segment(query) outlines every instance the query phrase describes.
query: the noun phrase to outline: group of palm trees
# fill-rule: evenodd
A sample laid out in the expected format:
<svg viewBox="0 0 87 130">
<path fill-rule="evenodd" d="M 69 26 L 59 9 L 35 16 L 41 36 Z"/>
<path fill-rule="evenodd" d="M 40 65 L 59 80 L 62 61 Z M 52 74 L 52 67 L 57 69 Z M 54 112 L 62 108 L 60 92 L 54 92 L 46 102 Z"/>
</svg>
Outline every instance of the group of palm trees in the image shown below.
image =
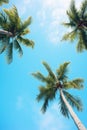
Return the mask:
<svg viewBox="0 0 87 130">
<path fill-rule="evenodd" d="M 50 67 L 46 62 L 44 62 L 42 63 L 48 72 L 48 75 L 46 76 L 39 72 L 33 73 L 32 74 L 34 77 L 40 80 L 45 84 L 41 86 L 39 86 L 39 93 L 37 96 L 37 101 L 43 100 L 44 102 L 41 109 L 43 113 L 46 112 L 49 102 L 55 99 L 56 95 L 59 94 L 59 97 L 60 111 L 65 117 L 69 117 L 69 113 L 70 114 L 74 121 L 76 125 L 79 130 L 86 130 L 85 126 L 84 126 L 80 120 L 74 112 L 72 108 L 72 107 L 76 107 L 78 111 L 82 111 L 82 103 L 80 99 L 71 95 L 71 94 L 67 92 L 67 90 L 73 88 L 78 90 L 84 87 L 83 84 L 84 80 L 80 78 L 77 78 L 69 81 L 68 78 L 67 74 L 68 68 L 67 68 L 70 63 L 71 62 L 65 62 L 61 65 L 59 67 L 56 71 L 56 73 L 53 72 Z M 14 48 L 14 49 L 18 50 L 20 57 L 23 53 L 22 49 L 20 45 L 22 43 L 27 46 L 33 47 L 34 46 L 34 42 L 33 41 L 23 37 L 30 32 L 29 31 L 28 27 L 31 23 L 31 17 L 29 17 L 26 21 L 22 22 L 18 14 L 17 8 L 14 6 L 10 9 L 3 9 L 2 13 L 1 11 L 0 14 L 0 53 L 2 53 L 5 51 L 8 53 L 6 54 L 8 63 L 10 63 L 12 62 L 13 52 L 13 46 Z M 76 8 L 74 0 L 72 0 L 71 3 L 70 8 L 67 12 L 68 18 L 69 18 L 69 22 L 67 23 L 63 23 L 63 25 L 71 28 L 73 30 L 72 31 L 64 35 L 62 40 L 67 40 L 74 41 L 75 39 L 78 41 L 77 46 L 77 50 L 78 52 L 82 52 L 83 50 L 87 50 L 87 0 L 84 0 L 81 5 L 81 7 L 78 11 Z M 0 3 L 1 6 L 3 3 L 7 3 L 10 1 L 6 0 L 1 0 Z"/>
</svg>

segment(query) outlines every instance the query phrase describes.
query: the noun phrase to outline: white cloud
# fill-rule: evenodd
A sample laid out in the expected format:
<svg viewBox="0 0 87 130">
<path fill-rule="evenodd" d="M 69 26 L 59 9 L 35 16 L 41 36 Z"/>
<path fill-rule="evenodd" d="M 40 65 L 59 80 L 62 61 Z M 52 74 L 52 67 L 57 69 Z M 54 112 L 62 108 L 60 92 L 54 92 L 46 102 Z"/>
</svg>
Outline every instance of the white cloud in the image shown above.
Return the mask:
<svg viewBox="0 0 87 130">
<path fill-rule="evenodd" d="M 37 117 L 39 117 L 37 122 L 38 124 L 38 130 L 62 130 L 67 129 L 68 130 L 72 129 L 72 126 L 69 120 L 69 125 L 66 124 L 68 124 L 68 120 L 67 118 L 67 122 L 62 115 L 60 113 L 59 109 L 58 104 L 54 103 L 48 111 L 47 109 L 47 111 L 44 115 L 40 113 L 39 112 L 39 116 Z"/>
<path fill-rule="evenodd" d="M 62 35 L 63 33 L 61 28 L 65 29 L 63 28 L 65 27 L 61 26 L 62 21 L 63 22 L 68 20 L 67 19 L 66 10 L 68 10 L 71 2 L 71 0 L 67 0 L 67 3 L 66 0 L 41 0 L 43 1 L 39 2 L 40 7 L 37 14 L 41 14 L 38 17 L 40 24 L 41 27 L 45 28 L 46 32 L 44 33 L 46 33 L 46 37 L 48 38 L 50 42 L 54 43 L 58 43 L 58 41 L 60 41 L 63 35 Z M 83 0 L 78 1 L 80 0 L 77 0 L 76 3 L 76 7 L 79 8 L 82 1 Z"/>
</svg>

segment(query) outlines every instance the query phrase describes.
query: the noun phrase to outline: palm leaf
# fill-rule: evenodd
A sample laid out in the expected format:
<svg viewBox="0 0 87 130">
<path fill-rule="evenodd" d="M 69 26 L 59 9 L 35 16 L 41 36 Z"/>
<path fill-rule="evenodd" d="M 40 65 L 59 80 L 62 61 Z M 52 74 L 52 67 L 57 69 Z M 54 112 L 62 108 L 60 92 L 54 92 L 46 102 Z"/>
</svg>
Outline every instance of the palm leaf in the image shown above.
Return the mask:
<svg viewBox="0 0 87 130">
<path fill-rule="evenodd" d="M 9 3 L 9 0 L 0 0 L 0 7 L 4 2 L 5 4 Z"/>
<path fill-rule="evenodd" d="M 85 17 L 86 12 L 87 14 L 87 0 L 84 0 L 81 5 L 79 13 L 80 16 L 83 20 Z"/>
<path fill-rule="evenodd" d="M 44 61 L 42 63 L 45 67 L 47 70 L 49 74 L 52 79 L 56 80 L 55 74 L 53 73 L 49 65 Z"/>
<path fill-rule="evenodd" d="M 73 0 L 71 2 L 70 9 L 71 10 L 67 11 L 67 15 L 69 16 L 70 20 L 74 21 L 76 24 L 80 19 L 79 18 L 79 14 L 75 6 L 75 1 Z"/>
<path fill-rule="evenodd" d="M 67 67 L 70 62 L 65 62 L 64 64 L 60 65 L 60 66 L 56 71 L 57 76 L 58 80 L 63 80 L 67 79 L 67 76 L 66 75 L 68 71 Z"/>
<path fill-rule="evenodd" d="M 60 107 L 60 111 L 64 117 L 68 117 L 69 119 L 69 112 L 61 96 L 61 94 L 59 100 L 60 100 L 59 103 Z"/>
<path fill-rule="evenodd" d="M 44 75 L 39 72 L 35 72 L 37 73 L 32 73 L 33 76 L 39 80 L 43 82 L 47 82 L 46 77 L 45 79 Z"/>
<path fill-rule="evenodd" d="M 25 29 L 30 25 L 32 21 L 32 17 L 29 17 L 26 21 L 22 22 L 18 31 L 18 35 L 22 35 L 22 31 L 23 33 Z"/>
<path fill-rule="evenodd" d="M 45 113 L 48 106 L 48 102 L 54 99 L 55 97 L 56 91 L 58 91 L 54 88 L 48 86 L 44 87 L 43 86 L 39 87 L 39 89 L 40 93 L 38 94 L 37 99 L 39 101 L 43 99 L 44 101 L 44 102 L 41 109 L 43 113 Z"/>
<path fill-rule="evenodd" d="M 48 105 L 48 100 L 49 100 L 47 96 L 44 101 L 43 105 L 41 109 L 42 113 L 45 113 L 47 109 Z"/>
<path fill-rule="evenodd" d="M 33 41 L 26 38 L 24 38 L 20 36 L 17 38 L 18 40 L 19 41 L 28 47 L 32 47 L 33 49 L 34 45 L 34 42 Z"/>
<path fill-rule="evenodd" d="M 16 40 L 14 40 L 14 44 L 12 45 L 14 45 L 14 49 L 18 50 L 19 56 L 22 56 L 23 54 L 22 48 L 21 47 L 18 41 Z"/>
<path fill-rule="evenodd" d="M 79 42 L 78 40 L 77 47 L 77 51 L 80 52 L 82 52 L 85 48 L 87 51 L 87 36 L 86 31 L 85 31 L 81 29 L 78 36 Z"/>
<path fill-rule="evenodd" d="M 84 87 L 83 84 L 84 80 L 80 78 L 76 78 L 78 79 L 74 79 L 74 80 L 63 83 L 64 87 L 64 89 L 71 89 L 69 88 L 82 89 Z"/>
<path fill-rule="evenodd" d="M 76 107 L 78 111 L 82 111 L 82 103 L 80 99 L 76 97 L 73 97 L 72 95 L 65 91 L 63 91 L 64 94 L 67 100 L 70 104 L 72 107 Z"/>
<path fill-rule="evenodd" d="M 19 29 L 20 25 L 20 21 L 21 23 L 18 13 L 17 9 L 14 5 L 11 9 L 3 9 L 7 16 L 8 16 L 9 24 L 9 28 L 12 33 L 14 31 L 15 32 Z"/>
<path fill-rule="evenodd" d="M 13 52 L 13 43 L 10 43 L 7 47 L 7 55 L 6 56 L 7 62 L 9 65 L 12 61 L 13 57 L 12 53 L 13 54 L 12 50 Z"/>
</svg>

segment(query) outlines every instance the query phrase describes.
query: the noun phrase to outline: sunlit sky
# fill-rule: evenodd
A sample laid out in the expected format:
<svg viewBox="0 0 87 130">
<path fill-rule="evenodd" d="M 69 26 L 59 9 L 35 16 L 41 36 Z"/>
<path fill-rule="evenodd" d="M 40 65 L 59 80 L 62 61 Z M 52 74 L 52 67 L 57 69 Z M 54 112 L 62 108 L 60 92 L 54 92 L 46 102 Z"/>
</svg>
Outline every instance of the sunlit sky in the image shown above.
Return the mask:
<svg viewBox="0 0 87 130">
<path fill-rule="evenodd" d="M 81 53 L 77 53 L 76 48 L 76 41 L 73 43 L 69 43 L 69 41 L 66 42 L 64 41 L 61 42 L 61 39 L 64 33 L 69 31 L 70 30 L 66 28 L 61 25 L 62 22 L 67 21 L 66 11 L 69 7 L 70 3 L 70 0 L 14 0 L 10 0 L 9 4 L 1 6 L 9 9 L 13 4 L 17 7 L 20 17 L 24 20 L 28 18 L 28 16 L 32 16 L 33 20 L 31 25 L 30 26 L 31 33 L 27 36 L 30 39 L 34 40 L 35 44 L 35 45 L 34 49 L 28 48 L 24 46 L 22 46 L 24 54 L 23 54 L 22 58 L 19 58 L 17 52 L 14 51 L 14 54 L 13 61 L 9 66 L 6 62 L 5 57 L 5 53 L 1 54 L 0 57 L 0 69 L 1 67 L 0 76 L 0 130 L 77 130 L 76 126 L 71 118 L 68 119 L 62 116 L 59 110 L 58 101 L 57 97 L 49 106 L 46 113 L 42 114 L 40 110 L 43 102 L 39 103 L 36 101 L 36 97 L 38 93 L 38 88 L 42 83 L 33 77 L 31 75 L 32 72 L 40 71 L 44 74 L 48 74 L 47 73 L 43 66 L 41 62 L 45 61 L 50 65 L 54 72 L 58 66 L 66 61 L 70 61 L 71 63 L 69 66 L 69 78 L 71 79 L 79 77 L 84 79 L 84 89 L 79 91 L 73 90 L 70 91 L 72 94 L 81 97 L 83 104 L 84 108 L 82 112 L 78 112 L 78 111 L 74 109 L 74 110 L 80 119 L 87 128 L 87 99 L 86 101 L 87 93 L 87 70 L 86 72 L 87 64 L 87 51 L 85 51 Z M 79 6 L 82 0 L 75 0 L 77 8 L 79 8 Z"/>
</svg>

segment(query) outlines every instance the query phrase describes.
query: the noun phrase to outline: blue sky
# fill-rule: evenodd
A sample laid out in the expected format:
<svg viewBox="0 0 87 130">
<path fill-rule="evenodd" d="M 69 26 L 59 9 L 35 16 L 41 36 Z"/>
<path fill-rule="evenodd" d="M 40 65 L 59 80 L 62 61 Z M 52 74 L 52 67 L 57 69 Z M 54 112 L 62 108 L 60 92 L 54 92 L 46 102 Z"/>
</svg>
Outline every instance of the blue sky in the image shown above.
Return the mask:
<svg viewBox="0 0 87 130">
<path fill-rule="evenodd" d="M 54 99 L 56 100 L 48 106 L 47 112 L 43 115 L 40 110 L 41 108 L 42 103 L 37 104 L 36 100 L 36 96 L 38 93 L 38 87 L 42 83 L 32 77 L 31 74 L 33 72 L 40 71 L 45 74 L 47 74 L 46 71 L 41 63 L 43 61 L 45 61 L 49 63 L 53 70 L 54 71 L 55 71 L 57 67 L 61 64 L 66 61 L 70 61 L 71 63 L 69 66 L 69 77 L 70 79 L 80 77 L 84 79 L 84 89 L 80 91 L 72 90 L 71 93 L 73 94 L 81 97 L 84 107 L 83 112 L 79 112 L 75 110 L 76 113 L 86 127 L 87 127 L 87 103 L 86 99 L 87 87 L 87 70 L 86 72 L 87 63 L 85 60 L 87 57 L 87 52 L 85 51 L 82 53 L 77 53 L 76 50 L 75 46 L 76 41 L 73 43 L 69 43 L 69 41 L 65 42 L 65 41 L 62 42 L 60 41 L 64 33 L 70 31 L 66 29 L 68 28 L 63 27 L 60 23 L 64 21 L 67 21 L 66 12 L 69 6 L 70 2 L 70 0 L 28 0 L 21 0 L 21 2 L 18 0 L 10 0 L 9 4 L 7 5 L 2 6 L 6 8 L 12 7 L 13 3 L 18 9 L 18 11 L 20 16 L 23 20 L 27 18 L 28 16 L 32 16 L 33 20 L 32 24 L 30 26 L 31 33 L 28 36 L 29 38 L 34 40 L 35 41 L 35 45 L 34 49 L 23 47 L 23 51 L 24 53 L 22 58 L 19 58 L 17 52 L 14 52 L 14 56 L 13 61 L 10 65 L 7 64 L 5 58 L 5 54 L 1 54 L 0 57 L 0 69 L 1 67 L 0 78 L 0 130 L 49 130 L 47 129 L 54 130 L 77 130 L 76 126 L 75 126 L 73 121 L 71 118 L 69 119 L 64 118 L 60 113 L 58 106 L 58 99 Z M 79 8 L 79 6 L 82 0 L 75 0 L 77 8 Z"/>
</svg>

